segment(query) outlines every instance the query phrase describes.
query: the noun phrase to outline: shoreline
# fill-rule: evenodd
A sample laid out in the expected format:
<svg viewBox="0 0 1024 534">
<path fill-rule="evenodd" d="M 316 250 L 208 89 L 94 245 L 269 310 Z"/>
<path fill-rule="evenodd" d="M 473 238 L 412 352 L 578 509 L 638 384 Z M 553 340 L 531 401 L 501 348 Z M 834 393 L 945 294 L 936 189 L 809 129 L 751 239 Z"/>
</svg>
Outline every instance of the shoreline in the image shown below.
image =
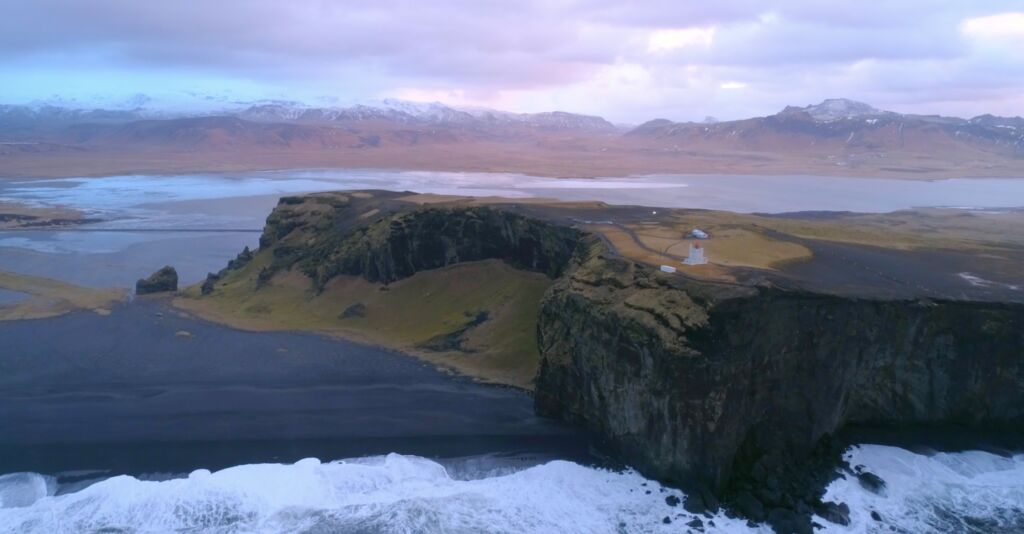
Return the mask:
<svg viewBox="0 0 1024 534">
<path fill-rule="evenodd" d="M 197 302 L 181 293 L 191 287 L 189 286 L 172 295 L 157 295 L 140 297 L 149 300 L 166 300 L 168 307 L 195 320 L 247 333 L 269 333 L 273 332 L 299 334 L 305 335 L 310 334 L 333 340 L 357 344 L 412 359 L 430 365 L 440 372 L 451 376 L 465 379 L 484 386 L 501 388 L 517 391 L 533 397 L 534 390 L 513 384 L 491 380 L 484 376 L 468 372 L 444 361 L 441 357 L 431 357 L 429 352 L 419 352 L 403 346 L 385 344 L 353 332 L 345 332 L 317 329 L 305 330 L 271 326 L 256 326 L 249 324 L 243 319 L 218 314 L 209 310 L 201 311 L 197 308 L 184 305 L 186 301 Z"/>
<path fill-rule="evenodd" d="M 989 175 L 951 173 L 925 176 L 902 172 L 869 174 L 845 173 L 828 173 L 820 169 L 800 169 L 760 172 L 756 169 L 729 170 L 692 170 L 646 171 L 615 173 L 559 174 L 512 169 L 484 169 L 456 168 L 393 167 L 340 166 L 324 167 L 281 166 L 277 167 L 249 167 L 234 169 L 202 168 L 167 170 L 151 169 L 131 170 L 114 170 L 92 173 L 80 173 L 58 172 L 40 175 L 24 174 L 4 174 L 4 170 L 0 167 L 0 181 L 21 182 L 43 182 L 55 180 L 96 179 L 125 176 L 169 177 L 191 175 L 228 175 L 246 173 L 329 172 L 354 172 L 407 173 L 421 171 L 460 174 L 506 175 L 510 174 L 558 180 L 588 180 L 642 178 L 661 176 L 700 177 L 718 176 L 760 178 L 787 177 L 811 177 L 823 179 L 892 180 L 911 182 L 939 182 L 951 180 L 1024 180 L 1024 171 Z"/>
<path fill-rule="evenodd" d="M 589 457 L 589 437 L 579 429 L 534 415 L 532 397 L 521 389 L 487 384 L 439 370 L 436 366 L 398 351 L 309 332 L 251 332 L 188 316 L 171 306 L 168 299 L 141 298 L 115 308 L 108 317 L 80 311 L 45 320 L 0 322 L 0 332 L 12 347 L 25 347 L 4 361 L 9 372 L 0 379 L 0 425 L 7 429 L 0 439 L 0 472 L 47 471 L 94 468 L 148 472 L 160 465 L 181 464 L 183 470 L 268 461 L 295 460 L 310 456 L 335 459 L 391 452 L 437 457 L 506 453 L 576 458 Z M 215 462 L 200 462 L 208 452 L 222 459 Z M 233 444 L 246 444 L 236 456 Z M 89 340 L 77 334 L 92 331 Z"/>
</svg>

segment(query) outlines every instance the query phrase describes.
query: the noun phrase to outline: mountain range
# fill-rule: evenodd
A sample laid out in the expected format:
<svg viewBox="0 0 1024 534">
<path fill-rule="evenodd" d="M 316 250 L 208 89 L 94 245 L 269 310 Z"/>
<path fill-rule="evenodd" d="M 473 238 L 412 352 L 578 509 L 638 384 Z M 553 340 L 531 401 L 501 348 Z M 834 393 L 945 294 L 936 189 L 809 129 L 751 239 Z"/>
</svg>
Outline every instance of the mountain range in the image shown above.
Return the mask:
<svg viewBox="0 0 1024 534">
<path fill-rule="evenodd" d="M 1024 117 L 1009 118 L 984 115 L 968 119 L 938 116 L 900 114 L 876 109 L 864 103 L 843 99 L 828 99 L 819 104 L 802 107 L 790 106 L 771 116 L 716 123 L 680 123 L 659 119 L 647 122 L 630 131 L 626 135 L 656 140 L 664 145 L 689 149 L 705 148 L 789 152 L 828 152 L 834 155 L 855 152 L 882 157 L 892 152 L 911 152 L 924 153 L 953 150 L 958 151 L 995 154 L 1011 158 L 1024 158 Z"/>
<path fill-rule="evenodd" d="M 144 109 L 83 109 L 54 105 L 20 106 L 0 105 L 0 172 L 29 176 L 55 162 L 31 160 L 44 157 L 70 162 L 80 159 L 97 172 L 116 172 L 88 159 L 129 160 L 149 171 L 146 157 L 189 152 L 198 169 L 306 166 L 376 166 L 430 168 L 449 170 L 502 170 L 573 176 L 653 172 L 715 172 L 861 174 L 918 174 L 924 176 L 1019 176 L 1024 168 L 1024 118 L 983 115 L 969 119 L 896 113 L 847 99 L 830 99 L 804 107 L 790 106 L 773 115 L 730 121 L 678 122 L 659 118 L 634 127 L 616 125 L 600 117 L 563 112 L 519 113 L 392 100 L 345 107 L 318 107 L 283 101 L 257 102 L 211 112 L 188 114 Z"/>
</svg>

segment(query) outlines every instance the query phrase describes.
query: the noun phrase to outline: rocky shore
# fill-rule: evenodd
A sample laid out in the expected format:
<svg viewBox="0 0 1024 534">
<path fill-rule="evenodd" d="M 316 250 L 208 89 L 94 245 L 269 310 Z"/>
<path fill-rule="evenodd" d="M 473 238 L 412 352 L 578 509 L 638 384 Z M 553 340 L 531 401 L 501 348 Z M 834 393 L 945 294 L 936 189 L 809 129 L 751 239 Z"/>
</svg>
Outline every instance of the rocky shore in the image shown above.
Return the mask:
<svg viewBox="0 0 1024 534">
<path fill-rule="evenodd" d="M 706 504 L 714 507 L 720 498 L 751 519 L 771 522 L 783 530 L 808 530 L 811 512 L 842 522 L 841 504 L 820 503 L 822 483 L 814 468 L 839 458 L 828 438 L 850 424 L 897 426 L 957 424 L 986 427 L 1024 422 L 1024 305 L 1009 303 L 859 299 L 779 289 L 716 284 L 663 275 L 649 268 L 614 256 L 600 240 L 586 242 L 573 268 L 550 289 L 541 307 L 539 338 L 542 359 L 537 381 L 536 407 L 540 413 L 582 424 L 604 439 L 605 445 L 649 476 L 709 491 Z"/>
</svg>

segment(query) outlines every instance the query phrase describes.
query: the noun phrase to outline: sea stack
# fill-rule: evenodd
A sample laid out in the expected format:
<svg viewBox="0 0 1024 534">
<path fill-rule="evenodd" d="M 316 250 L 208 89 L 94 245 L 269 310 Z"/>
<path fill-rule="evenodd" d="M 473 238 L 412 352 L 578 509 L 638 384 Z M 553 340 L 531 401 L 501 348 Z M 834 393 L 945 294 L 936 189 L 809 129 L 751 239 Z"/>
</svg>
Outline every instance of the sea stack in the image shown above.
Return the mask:
<svg viewBox="0 0 1024 534">
<path fill-rule="evenodd" d="M 136 295 L 142 295 L 163 292 L 172 292 L 177 290 L 178 282 L 178 276 L 176 270 L 170 266 L 165 266 L 145 279 L 139 279 L 136 283 Z"/>
</svg>

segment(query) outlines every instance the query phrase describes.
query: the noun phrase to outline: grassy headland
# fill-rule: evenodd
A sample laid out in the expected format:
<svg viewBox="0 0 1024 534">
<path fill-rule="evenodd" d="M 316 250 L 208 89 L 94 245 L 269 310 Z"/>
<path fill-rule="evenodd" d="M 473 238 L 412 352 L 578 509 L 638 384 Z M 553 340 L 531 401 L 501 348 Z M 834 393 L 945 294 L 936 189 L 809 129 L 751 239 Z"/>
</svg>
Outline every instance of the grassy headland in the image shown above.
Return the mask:
<svg viewBox="0 0 1024 534">
<path fill-rule="evenodd" d="M 247 330 L 304 330 L 336 335 L 355 340 L 391 347 L 482 380 L 531 389 L 538 359 L 535 330 L 541 296 L 552 281 L 542 274 L 515 269 L 498 260 L 470 262 L 420 272 L 386 286 L 354 276 L 337 276 L 328 283 L 322 292 L 315 292 L 311 279 L 296 271 L 281 272 L 257 289 L 259 272 L 270 260 L 270 252 L 262 251 L 241 269 L 232 271 L 219 281 L 211 295 L 201 296 L 199 286 L 189 287 L 175 302 L 176 306 L 198 316 Z"/>
</svg>

